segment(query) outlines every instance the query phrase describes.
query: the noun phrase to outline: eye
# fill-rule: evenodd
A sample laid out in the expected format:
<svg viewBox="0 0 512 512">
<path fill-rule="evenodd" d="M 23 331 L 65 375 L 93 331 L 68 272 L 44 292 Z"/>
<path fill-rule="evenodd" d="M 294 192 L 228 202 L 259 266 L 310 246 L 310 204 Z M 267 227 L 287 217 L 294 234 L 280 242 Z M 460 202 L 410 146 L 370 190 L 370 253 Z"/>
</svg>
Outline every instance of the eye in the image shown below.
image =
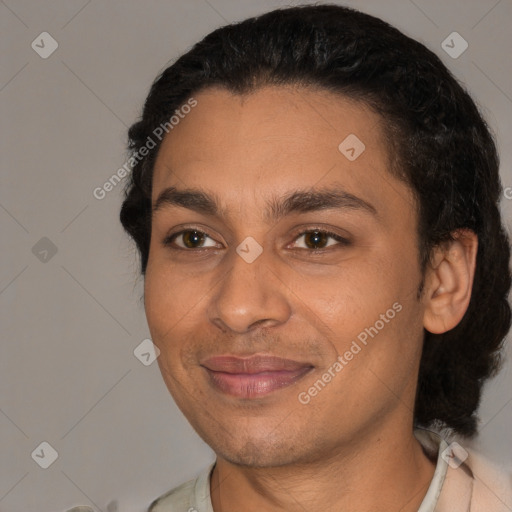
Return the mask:
<svg viewBox="0 0 512 512">
<path fill-rule="evenodd" d="M 172 248 L 178 248 L 186 250 L 200 249 L 208 247 L 218 247 L 219 244 L 205 233 L 201 231 L 193 229 L 185 230 L 170 235 L 164 239 L 163 244 L 165 246 L 175 246 Z"/>
<path fill-rule="evenodd" d="M 315 250 L 324 249 L 336 245 L 349 245 L 349 241 L 338 234 L 323 230 L 316 229 L 314 230 L 309 230 L 302 233 L 295 240 L 295 248 Z"/>
</svg>

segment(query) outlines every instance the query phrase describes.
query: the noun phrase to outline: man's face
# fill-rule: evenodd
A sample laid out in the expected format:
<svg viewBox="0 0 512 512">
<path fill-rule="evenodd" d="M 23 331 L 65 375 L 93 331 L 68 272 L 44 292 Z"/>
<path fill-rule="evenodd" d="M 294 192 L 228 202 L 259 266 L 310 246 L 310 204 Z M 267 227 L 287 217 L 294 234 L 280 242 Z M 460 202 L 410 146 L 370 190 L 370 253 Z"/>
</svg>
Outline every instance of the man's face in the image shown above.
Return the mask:
<svg viewBox="0 0 512 512">
<path fill-rule="evenodd" d="M 361 440 L 370 432 L 385 428 L 410 431 L 423 332 L 423 306 L 416 296 L 421 279 L 418 250 L 416 209 L 411 190 L 390 174 L 388 151 L 378 116 L 362 105 L 321 90 L 268 87 L 246 96 L 234 95 L 222 89 L 208 89 L 195 96 L 198 105 L 167 135 L 159 152 L 154 173 L 152 200 L 161 199 L 153 217 L 149 258 L 145 280 L 145 308 L 152 338 L 162 353 L 158 360 L 165 383 L 187 419 L 219 456 L 236 463 L 265 466 L 320 460 Z"/>
</svg>

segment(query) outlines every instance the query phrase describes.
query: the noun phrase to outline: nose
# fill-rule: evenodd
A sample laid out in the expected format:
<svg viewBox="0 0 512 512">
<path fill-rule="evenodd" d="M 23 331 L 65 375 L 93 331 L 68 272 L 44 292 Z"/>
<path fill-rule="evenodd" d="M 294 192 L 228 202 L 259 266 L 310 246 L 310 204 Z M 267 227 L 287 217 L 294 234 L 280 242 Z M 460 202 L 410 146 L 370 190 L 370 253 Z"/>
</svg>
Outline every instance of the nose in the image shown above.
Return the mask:
<svg viewBox="0 0 512 512">
<path fill-rule="evenodd" d="M 239 334 L 248 332 L 256 328 L 277 326 L 283 324 L 289 319 L 292 310 L 286 294 L 286 288 L 270 268 L 267 259 L 263 254 L 252 263 L 248 263 L 237 254 L 233 253 L 230 259 L 230 268 L 217 290 L 212 296 L 209 308 L 209 318 L 211 322 L 223 331 L 229 330 Z"/>
</svg>

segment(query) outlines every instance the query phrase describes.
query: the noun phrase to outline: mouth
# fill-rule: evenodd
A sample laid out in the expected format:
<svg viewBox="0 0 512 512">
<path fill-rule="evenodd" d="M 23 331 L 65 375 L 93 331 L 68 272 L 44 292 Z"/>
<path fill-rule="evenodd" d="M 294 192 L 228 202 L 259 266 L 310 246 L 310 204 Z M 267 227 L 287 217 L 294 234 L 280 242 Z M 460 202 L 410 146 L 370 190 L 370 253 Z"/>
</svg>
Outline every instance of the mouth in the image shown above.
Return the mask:
<svg viewBox="0 0 512 512">
<path fill-rule="evenodd" d="M 207 371 L 210 382 L 217 391 L 240 398 L 258 398 L 278 390 L 291 386 L 301 379 L 313 369 L 312 364 L 266 355 L 255 355 L 248 357 L 241 357 L 230 355 L 223 355 L 210 358 L 202 362 L 201 366 Z"/>
</svg>

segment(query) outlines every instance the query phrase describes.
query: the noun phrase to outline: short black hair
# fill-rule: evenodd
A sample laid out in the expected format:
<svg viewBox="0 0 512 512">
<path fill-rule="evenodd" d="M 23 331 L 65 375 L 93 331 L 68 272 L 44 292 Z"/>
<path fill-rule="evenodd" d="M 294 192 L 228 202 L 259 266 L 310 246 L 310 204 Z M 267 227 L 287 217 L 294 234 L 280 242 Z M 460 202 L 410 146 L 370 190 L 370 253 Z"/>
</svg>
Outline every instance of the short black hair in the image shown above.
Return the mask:
<svg viewBox="0 0 512 512">
<path fill-rule="evenodd" d="M 380 19 L 346 7 L 325 4 L 280 9 L 214 30 L 155 79 L 145 103 L 141 119 L 129 128 L 129 149 L 133 154 L 144 145 L 156 127 L 164 123 L 195 93 L 215 85 L 237 94 L 249 93 L 268 85 L 296 85 L 330 91 L 364 103 L 381 117 L 389 144 L 391 160 L 390 171 L 410 186 L 418 202 L 418 230 L 420 265 L 424 272 L 434 247 L 453 238 L 455 230 L 468 229 L 477 234 L 479 241 L 476 270 L 471 300 L 466 314 L 457 326 L 444 334 L 425 333 L 414 414 L 415 426 L 446 428 L 469 437 L 477 432 L 477 411 L 484 381 L 497 372 L 501 364 L 501 350 L 512 319 L 507 298 L 511 283 L 509 241 L 500 217 L 499 204 L 502 191 L 499 175 L 499 160 L 492 134 L 473 100 L 436 55 L 421 44 Z M 140 254 L 141 274 L 145 275 L 151 234 L 151 192 L 153 168 L 160 144 L 158 140 L 156 148 L 136 163 L 126 185 L 120 217 L 123 226 L 136 243 Z"/>
</svg>

